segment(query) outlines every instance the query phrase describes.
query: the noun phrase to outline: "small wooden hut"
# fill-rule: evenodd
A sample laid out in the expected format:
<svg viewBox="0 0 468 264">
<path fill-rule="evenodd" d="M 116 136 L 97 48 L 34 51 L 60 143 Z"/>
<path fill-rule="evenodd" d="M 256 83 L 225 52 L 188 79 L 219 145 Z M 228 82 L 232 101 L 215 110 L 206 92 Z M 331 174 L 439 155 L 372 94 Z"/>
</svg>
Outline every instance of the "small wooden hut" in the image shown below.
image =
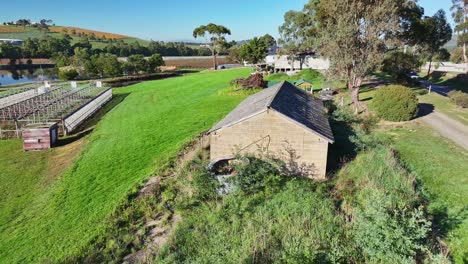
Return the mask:
<svg viewBox="0 0 468 264">
<path fill-rule="evenodd" d="M 43 123 L 39 124 L 30 124 L 25 126 L 22 130 L 23 144 L 23 148 L 25 151 L 50 149 L 57 142 L 58 134 L 58 127 L 57 123 Z"/>
</svg>

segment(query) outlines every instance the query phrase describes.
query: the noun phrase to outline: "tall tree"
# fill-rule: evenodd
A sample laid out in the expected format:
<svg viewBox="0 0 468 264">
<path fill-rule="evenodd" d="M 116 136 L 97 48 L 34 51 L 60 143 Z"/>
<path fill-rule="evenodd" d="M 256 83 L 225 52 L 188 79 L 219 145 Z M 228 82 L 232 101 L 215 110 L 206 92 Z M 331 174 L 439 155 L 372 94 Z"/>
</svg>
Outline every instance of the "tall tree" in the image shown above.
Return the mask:
<svg viewBox="0 0 468 264">
<path fill-rule="evenodd" d="M 455 28 L 455 32 L 457 32 L 458 36 L 458 46 L 461 46 L 463 50 L 463 57 L 464 63 L 468 63 L 467 49 L 468 39 L 468 0 L 452 0 L 453 5 L 451 8 L 453 18 L 456 24 Z"/>
<path fill-rule="evenodd" d="M 267 34 L 266 34 L 265 35 L 259 38 L 261 42 L 262 41 L 265 44 L 266 48 L 270 48 L 276 45 L 276 40 L 271 35 Z"/>
<path fill-rule="evenodd" d="M 38 27 L 41 32 L 45 33 L 49 32 L 49 26 L 52 22 L 52 20 L 46 19 L 41 19 L 39 23 Z"/>
<path fill-rule="evenodd" d="M 14 23 L 18 26 L 23 26 L 24 28 L 29 25 L 31 25 L 31 21 L 28 19 L 20 19 Z"/>
<path fill-rule="evenodd" d="M 429 64 L 428 71 L 427 75 L 429 76 L 431 69 L 432 63 L 434 56 L 439 53 L 442 46 L 446 44 L 452 37 L 452 30 L 450 25 L 447 21 L 446 16 L 444 10 L 438 10 L 435 15 L 428 17 L 427 16 L 423 18 L 425 37 L 424 45 L 424 49 L 428 54 Z"/>
<path fill-rule="evenodd" d="M 396 36 L 400 28 L 400 23 L 398 11 L 398 1 L 392 0 L 328 0 L 326 1 L 321 1 L 317 9 L 317 16 L 320 27 L 318 34 L 320 52 L 326 57 L 330 59 L 330 72 L 339 77 L 346 79 L 348 88 L 357 113 L 360 105 L 359 98 L 359 91 L 364 78 L 374 71 L 383 61 L 389 37 Z"/>
<path fill-rule="evenodd" d="M 267 47 L 262 39 L 257 37 L 255 37 L 243 45 L 242 45 L 239 51 L 239 55 L 241 59 L 246 61 L 252 64 L 256 64 L 263 61 L 265 58 L 267 54 Z"/>
<path fill-rule="evenodd" d="M 280 54 L 281 53 L 288 56 L 292 69 L 295 60 L 299 59 L 301 67 L 305 58 L 304 54 L 308 51 L 311 51 L 315 46 L 315 36 L 317 32 L 317 27 L 315 11 L 319 3 L 319 0 L 312 0 L 307 4 L 305 5 L 303 11 L 297 11 L 291 10 L 285 13 L 284 18 L 284 23 L 279 28 L 280 38 L 278 41 L 281 46 Z"/>
<path fill-rule="evenodd" d="M 201 37 L 205 38 L 206 44 L 210 49 L 212 53 L 214 70 L 218 69 L 217 68 L 217 55 L 220 49 L 226 45 L 226 41 L 225 36 L 231 34 L 231 31 L 227 28 L 221 25 L 219 25 L 212 23 L 206 25 L 202 25 L 194 29 L 193 34 L 193 38 Z M 208 41 L 209 38 L 210 44 Z"/>
</svg>

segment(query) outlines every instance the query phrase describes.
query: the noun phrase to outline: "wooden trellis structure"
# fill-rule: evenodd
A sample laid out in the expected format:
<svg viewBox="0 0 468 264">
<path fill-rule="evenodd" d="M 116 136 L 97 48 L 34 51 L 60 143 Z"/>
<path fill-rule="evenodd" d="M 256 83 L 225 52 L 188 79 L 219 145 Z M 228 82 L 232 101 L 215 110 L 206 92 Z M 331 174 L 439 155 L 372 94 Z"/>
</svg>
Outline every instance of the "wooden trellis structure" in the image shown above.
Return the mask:
<svg viewBox="0 0 468 264">
<path fill-rule="evenodd" d="M 19 101 L 16 97 L 12 97 L 15 103 L 6 104 L 3 108 L 0 104 L 0 120 L 4 125 L 9 124 L 9 132 L 16 131 L 16 136 L 19 137 L 20 132 L 22 125 L 30 124 L 52 122 L 57 122 L 60 124 L 62 133 L 66 133 L 66 130 L 63 126 L 63 118 L 71 114 L 84 105 L 86 105 L 103 92 L 107 88 L 88 85 L 78 86 L 72 87 L 68 85 L 62 85 L 48 88 L 39 92 L 32 96 L 29 94 Z M 8 131 L 4 129 L 4 133 Z"/>
</svg>

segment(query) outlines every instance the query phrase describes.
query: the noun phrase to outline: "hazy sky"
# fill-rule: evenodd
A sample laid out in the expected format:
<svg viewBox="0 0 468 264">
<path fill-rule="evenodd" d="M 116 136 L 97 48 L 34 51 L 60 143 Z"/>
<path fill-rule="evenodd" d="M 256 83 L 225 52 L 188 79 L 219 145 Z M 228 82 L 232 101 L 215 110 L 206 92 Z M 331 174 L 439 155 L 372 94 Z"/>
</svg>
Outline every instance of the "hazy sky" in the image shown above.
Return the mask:
<svg viewBox="0 0 468 264">
<path fill-rule="evenodd" d="M 57 25 L 66 25 L 116 33 L 148 39 L 161 40 L 192 40 L 192 30 L 199 25 L 211 22 L 224 25 L 232 30 L 232 34 L 229 39 L 241 40 L 268 33 L 276 37 L 278 36 L 278 27 L 283 23 L 283 16 L 286 11 L 293 9 L 300 10 L 308 0 L 237 0 L 233 1 L 207 0 L 146 0 L 142 1 L 134 0 L 84 0 L 74 1 L 52 0 L 42 1 L 26 0 L 4 1 L 0 8 L 0 21 L 9 21 L 27 17 L 33 21 L 38 21 L 42 18 L 52 19 Z M 419 0 L 420 5 L 424 7 L 427 15 L 432 15 L 439 9 L 445 9 L 451 22 L 449 10 L 452 0 Z"/>
</svg>

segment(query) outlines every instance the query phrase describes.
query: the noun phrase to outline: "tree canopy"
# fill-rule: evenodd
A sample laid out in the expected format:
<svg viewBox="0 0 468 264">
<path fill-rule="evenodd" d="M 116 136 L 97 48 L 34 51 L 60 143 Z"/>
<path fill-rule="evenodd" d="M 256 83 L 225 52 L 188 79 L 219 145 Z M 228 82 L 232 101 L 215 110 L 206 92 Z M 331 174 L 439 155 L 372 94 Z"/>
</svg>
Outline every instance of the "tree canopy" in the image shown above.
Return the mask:
<svg viewBox="0 0 468 264">
<path fill-rule="evenodd" d="M 220 49 L 226 46 L 226 41 L 225 36 L 231 34 L 230 30 L 224 26 L 215 24 L 214 23 L 210 23 L 206 25 L 202 25 L 198 27 L 193 30 L 193 37 L 196 38 L 201 37 L 205 38 L 207 45 L 210 49 L 212 53 L 213 59 L 213 64 L 215 71 L 217 68 L 217 61 L 216 56 Z M 210 43 L 207 42 L 209 38 Z"/>
<path fill-rule="evenodd" d="M 424 17 L 423 21 L 424 27 L 424 40 L 423 47 L 425 51 L 429 54 L 429 61 L 428 76 L 430 73 L 431 67 L 431 63 L 433 59 L 434 55 L 438 54 L 443 45 L 445 45 L 452 37 L 452 31 L 451 27 L 446 18 L 445 11 L 439 9 L 434 16 L 428 16 Z"/>
<path fill-rule="evenodd" d="M 466 64 L 468 62 L 468 58 L 466 48 L 468 41 L 468 25 L 467 21 L 468 13 L 468 1 L 464 0 L 452 0 L 453 5 L 451 9 L 453 18 L 456 24 L 455 28 L 455 32 L 457 32 L 458 36 L 458 46 L 462 47 L 463 51 L 463 60 Z"/>
<path fill-rule="evenodd" d="M 346 79 L 348 88 L 357 112 L 359 104 L 359 89 L 365 77 L 375 70 L 383 61 L 388 42 L 392 40 L 389 36 L 396 36 L 400 28 L 400 24 L 397 1 L 391 0 L 372 1 L 360 0 L 330 0 L 328 1 L 321 1 L 317 8 L 317 19 L 320 26 L 318 33 L 319 49 L 321 54 L 330 59 L 331 64 L 330 71 L 333 75 Z"/>
<path fill-rule="evenodd" d="M 256 64 L 263 61 L 265 58 L 267 54 L 267 46 L 261 38 L 255 37 L 249 41 L 241 46 L 239 52 L 239 56 L 241 59 L 246 61 L 252 64 Z"/>
</svg>

